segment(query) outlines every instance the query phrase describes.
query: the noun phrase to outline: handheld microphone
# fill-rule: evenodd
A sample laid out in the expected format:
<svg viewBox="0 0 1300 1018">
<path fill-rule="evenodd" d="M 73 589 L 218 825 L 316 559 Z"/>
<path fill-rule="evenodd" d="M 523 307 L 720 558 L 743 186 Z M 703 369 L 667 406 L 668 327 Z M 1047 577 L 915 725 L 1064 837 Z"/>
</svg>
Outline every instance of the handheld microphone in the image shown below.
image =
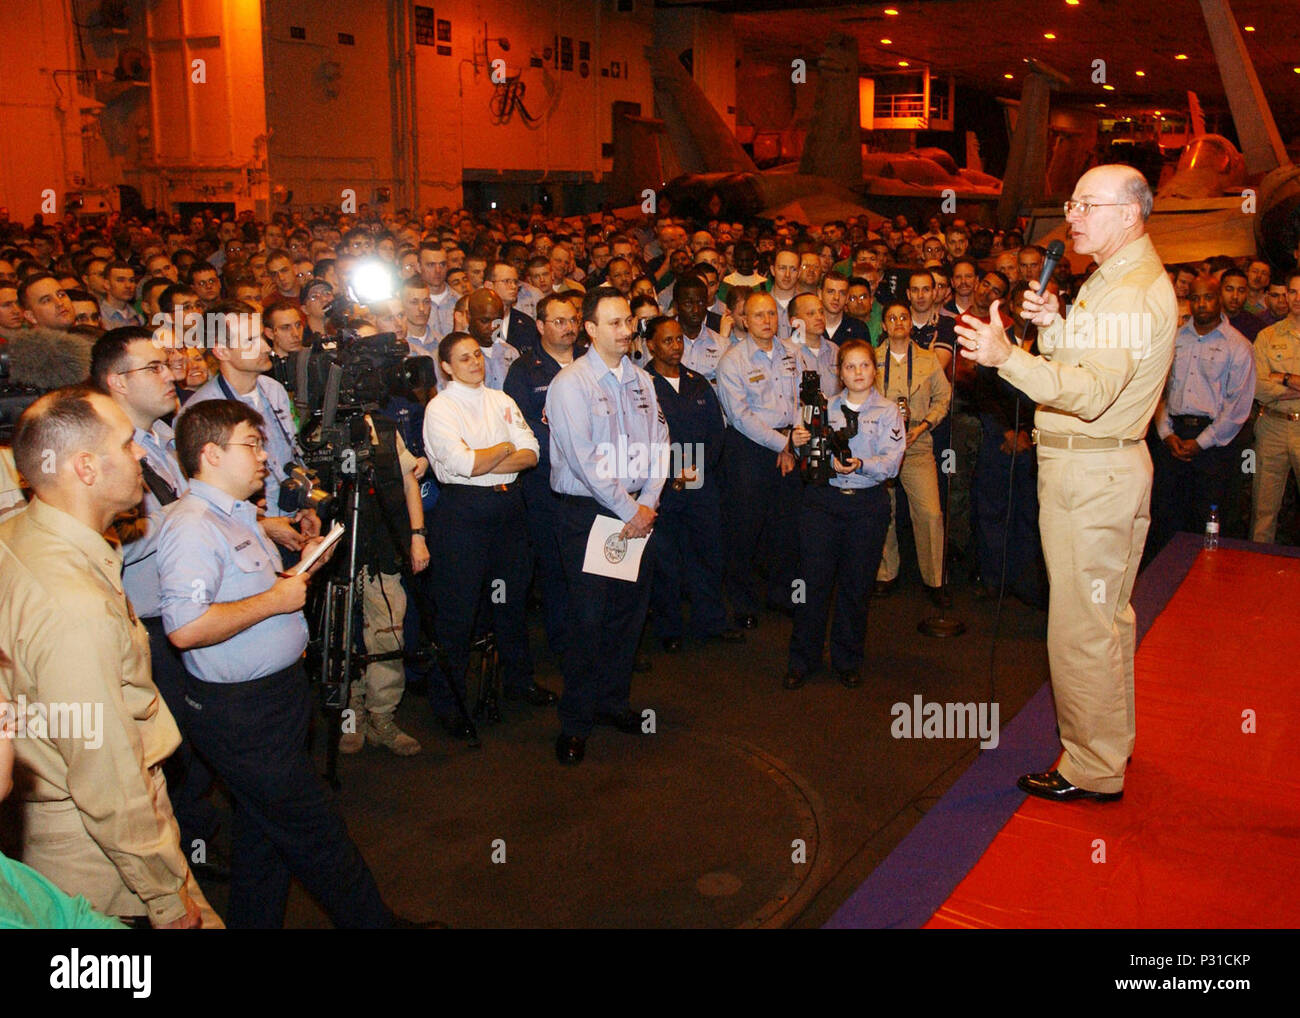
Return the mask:
<svg viewBox="0 0 1300 1018">
<path fill-rule="evenodd" d="M 1042 269 L 1038 282 L 1038 294 L 1044 293 L 1047 285 L 1064 254 L 1064 245 L 1062 241 L 1056 240 L 1049 244 L 1046 250 Z"/>
</svg>

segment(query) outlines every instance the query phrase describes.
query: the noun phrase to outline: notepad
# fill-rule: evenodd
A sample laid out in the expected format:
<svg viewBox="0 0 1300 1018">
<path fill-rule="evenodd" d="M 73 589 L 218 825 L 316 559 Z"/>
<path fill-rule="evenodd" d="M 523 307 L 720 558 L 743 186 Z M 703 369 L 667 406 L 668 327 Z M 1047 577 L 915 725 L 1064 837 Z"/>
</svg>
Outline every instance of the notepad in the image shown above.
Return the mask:
<svg viewBox="0 0 1300 1018">
<path fill-rule="evenodd" d="M 290 574 L 297 575 L 307 571 L 335 544 L 340 540 L 346 528 L 339 522 L 335 522 L 332 528 L 320 543 L 315 546 L 309 554 L 290 570 Z"/>
</svg>

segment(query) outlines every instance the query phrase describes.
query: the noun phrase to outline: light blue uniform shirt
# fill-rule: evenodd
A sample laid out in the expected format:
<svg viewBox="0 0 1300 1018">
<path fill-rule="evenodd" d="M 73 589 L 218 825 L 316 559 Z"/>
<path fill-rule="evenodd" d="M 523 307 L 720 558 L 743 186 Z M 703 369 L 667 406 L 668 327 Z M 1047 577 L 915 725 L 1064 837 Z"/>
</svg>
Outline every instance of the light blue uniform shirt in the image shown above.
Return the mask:
<svg viewBox="0 0 1300 1018">
<path fill-rule="evenodd" d="M 266 516 L 293 515 L 283 512 L 278 506 L 280 483 L 290 463 L 299 458 L 291 401 L 283 385 L 268 375 L 259 375 L 254 391 L 246 395 L 235 395 L 239 400 L 260 413 L 264 419 L 265 449 L 268 455 L 266 466 L 268 473 L 265 480 Z M 182 415 L 201 401 L 228 398 L 217 376 L 199 388 L 180 411 Z"/>
<path fill-rule="evenodd" d="M 435 348 L 439 340 L 454 330 L 454 312 L 455 306 L 459 299 L 459 295 L 449 287 L 445 287 L 443 294 L 437 297 L 431 296 L 431 311 L 428 327 L 431 334 L 430 338 Z"/>
<path fill-rule="evenodd" d="M 820 390 L 828 399 L 840 392 L 843 387 L 838 374 L 838 345 L 823 336 L 818 350 L 814 352 L 808 345 L 796 345 L 800 360 L 799 371 L 817 371 L 820 379 Z"/>
<path fill-rule="evenodd" d="M 702 324 L 698 336 L 693 340 L 683 334 L 684 351 L 681 364 L 702 375 L 712 383 L 716 384 L 716 369 L 729 344 L 709 328 L 707 324 Z"/>
<path fill-rule="evenodd" d="M 1204 336 L 1198 335 L 1191 320 L 1176 333 L 1174 359 L 1163 408 L 1157 418 L 1157 431 L 1162 440 L 1174 432 L 1170 416 L 1191 415 L 1213 418 L 1195 439 L 1202 449 L 1228 445 L 1239 432 L 1250 412 L 1256 388 L 1256 373 L 1253 345 L 1222 316 L 1217 326 Z"/>
<path fill-rule="evenodd" d="M 193 480 L 187 493 L 165 511 L 157 545 L 164 629 L 171 633 L 203 615 L 211 604 L 231 603 L 263 593 L 275 584 L 281 565 L 280 554 L 258 525 L 256 507 L 201 481 Z M 181 652 L 186 669 L 199 680 L 216 683 L 237 683 L 257 679 L 283 670 L 301 658 L 308 641 L 308 628 L 302 611 L 272 616 L 218 644 Z"/>
<path fill-rule="evenodd" d="M 124 541 L 121 548 L 123 560 L 122 586 L 133 608 L 140 618 L 155 618 L 161 614 L 157 553 L 157 539 L 164 509 L 146 484 L 144 497 L 139 509 L 135 529 L 138 535 L 134 540 Z M 157 420 L 148 432 L 136 428 L 134 439 L 145 451 L 145 462 L 181 496 L 189 487 L 175 454 L 174 431 L 163 421 Z"/>
<path fill-rule="evenodd" d="M 558 493 L 592 497 L 624 523 L 635 516 L 638 504 L 655 509 L 667 475 L 669 444 L 668 427 L 660 410 L 651 376 L 624 356 L 620 364 L 621 381 L 593 348 L 557 373 L 548 390 L 544 413 L 550 429 L 551 488 Z M 635 501 L 630 493 L 640 491 Z"/>
<path fill-rule="evenodd" d="M 718 366 L 716 378 L 719 398 L 729 423 L 745 437 L 766 448 L 779 452 L 787 446 L 788 438 L 775 429 L 795 425 L 798 412 L 799 356 L 795 347 L 786 340 L 774 339 L 770 355 L 765 352 L 750 338 L 733 345 L 723 356 Z"/>
<path fill-rule="evenodd" d="M 849 443 L 852 456 L 860 460 L 862 465 L 854 472 L 846 475 L 836 473 L 828 483 L 834 487 L 860 489 L 874 486 L 898 475 L 906 447 L 906 436 L 901 414 L 896 404 L 888 400 L 873 387 L 868 397 L 858 409 L 858 430 Z M 827 422 L 834 429 L 844 428 L 846 422 L 844 411 L 846 401 L 842 392 L 828 403 Z"/>
</svg>

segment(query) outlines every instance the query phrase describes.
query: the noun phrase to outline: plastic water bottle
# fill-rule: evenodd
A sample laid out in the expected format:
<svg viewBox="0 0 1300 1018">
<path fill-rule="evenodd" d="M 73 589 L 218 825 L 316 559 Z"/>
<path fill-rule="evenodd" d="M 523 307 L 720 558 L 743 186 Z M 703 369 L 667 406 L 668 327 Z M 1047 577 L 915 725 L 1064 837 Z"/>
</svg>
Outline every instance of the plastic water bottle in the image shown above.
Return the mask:
<svg viewBox="0 0 1300 1018">
<path fill-rule="evenodd" d="M 1219 545 L 1219 539 L 1220 523 L 1217 505 L 1211 505 L 1210 513 L 1206 523 L 1203 547 L 1207 550 L 1216 549 Z"/>
</svg>

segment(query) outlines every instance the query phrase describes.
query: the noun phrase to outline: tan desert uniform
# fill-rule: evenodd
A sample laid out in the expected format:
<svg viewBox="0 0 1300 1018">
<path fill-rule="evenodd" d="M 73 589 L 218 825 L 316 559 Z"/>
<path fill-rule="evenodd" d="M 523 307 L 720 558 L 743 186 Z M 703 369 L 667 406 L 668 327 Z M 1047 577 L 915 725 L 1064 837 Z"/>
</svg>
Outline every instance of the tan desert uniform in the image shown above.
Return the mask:
<svg viewBox="0 0 1300 1018">
<path fill-rule="evenodd" d="M 909 341 L 908 353 L 912 361 L 911 379 L 909 392 L 907 355 L 901 362 L 892 358 L 887 338 L 877 350 L 876 386 L 892 404 L 901 396 L 907 396 L 910 417 L 909 427 L 917 427 L 924 419 L 931 425 L 906 451 L 897 479 L 907 494 L 921 576 L 926 585 L 933 588 L 941 585 L 943 565 L 943 518 L 933 451 L 932 432 L 946 417 L 951 398 L 951 387 L 935 355 Z M 891 518 L 877 579 L 890 582 L 898 575 L 900 563 L 896 526 L 896 497 L 890 488 Z M 886 363 L 888 359 L 889 377 L 886 386 Z"/>
<path fill-rule="evenodd" d="M 1257 376 L 1255 398 L 1261 405 L 1261 412 L 1255 424 L 1255 445 L 1256 461 L 1253 482 L 1253 516 L 1251 537 L 1252 541 L 1270 543 L 1275 540 L 1278 514 L 1289 472 L 1294 471 L 1300 480 L 1300 391 L 1284 386 L 1281 381 L 1267 379 L 1270 371 L 1294 375 L 1300 381 L 1300 324 L 1291 316 L 1259 332 L 1254 343 L 1254 351 Z"/>
<path fill-rule="evenodd" d="M 34 497 L 26 509 L 0 524 L 0 645 L 12 660 L 12 667 L 0 669 L 0 690 L 15 708 L 25 705 L 26 728 L 15 740 L 23 815 L 23 860 L 71 895 L 84 895 L 96 911 L 115 916 L 147 915 L 157 924 L 184 918 L 187 898 L 199 907 L 204 929 L 222 926 L 194 880 L 182 851 L 160 764 L 181 741 L 176 723 L 151 680 L 148 635 L 133 613 L 121 587 L 121 556 L 102 536 L 69 515 Z M 44 705 L 45 725 L 33 724 L 32 705 Z M 63 706 L 76 709 L 80 725 L 73 722 Z"/>
<path fill-rule="evenodd" d="M 1099 793 L 1119 792 L 1135 739 L 1133 671 L 1136 619 L 1129 601 L 1150 522 L 1152 465 L 1144 439 L 1172 364 L 1177 316 L 1175 293 L 1148 236 L 1131 242 L 1100 264 L 1083 285 L 1068 318 L 1039 331 L 1040 358 L 1015 347 L 998 373 L 1040 405 L 1035 417 L 1039 472 L 1040 532 L 1051 586 L 1048 627 L 1048 653 L 1064 756 L 1057 770 L 1073 785 Z"/>
</svg>

